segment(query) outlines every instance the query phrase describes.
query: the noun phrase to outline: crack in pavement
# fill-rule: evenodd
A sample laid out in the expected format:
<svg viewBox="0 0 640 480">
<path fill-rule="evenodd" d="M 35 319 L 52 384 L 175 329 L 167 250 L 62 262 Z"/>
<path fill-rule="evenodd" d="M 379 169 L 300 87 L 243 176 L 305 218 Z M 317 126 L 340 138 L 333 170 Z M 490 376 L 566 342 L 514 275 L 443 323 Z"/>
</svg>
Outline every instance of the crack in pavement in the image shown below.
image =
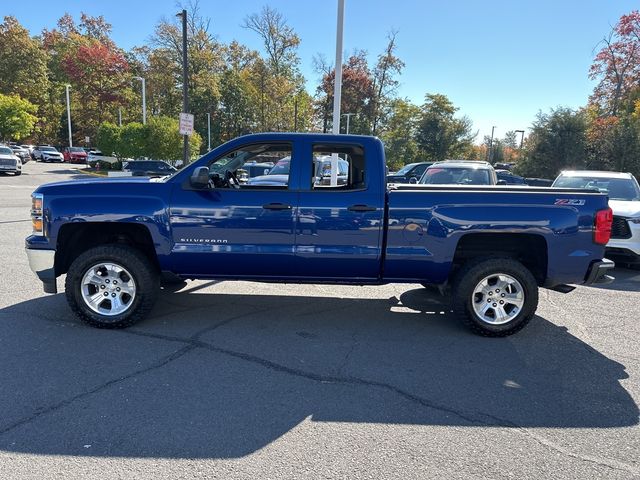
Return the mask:
<svg viewBox="0 0 640 480">
<path fill-rule="evenodd" d="M 135 371 L 123 376 L 108 381 L 76 395 L 51 405 L 37 409 L 29 416 L 16 421 L 4 427 L 0 428 L 0 435 L 7 433 L 19 427 L 29 423 L 44 415 L 54 412 L 79 400 L 104 390 L 115 384 L 125 381 L 134 377 L 163 367 L 184 355 L 195 348 L 193 345 L 186 345 L 171 354 L 162 358 L 161 360 L 147 367 Z"/>
<path fill-rule="evenodd" d="M 512 421 L 481 412 L 466 412 L 434 402 L 388 383 L 351 376 L 326 375 L 293 368 L 261 357 L 216 346 L 200 340 L 202 335 L 240 318 L 270 310 L 264 309 L 244 313 L 224 320 L 199 331 L 187 338 L 141 331 L 132 329 L 119 330 L 120 333 L 186 344 L 182 348 L 150 366 L 104 383 L 98 386 L 50 406 L 39 409 L 31 415 L 0 429 L 1 435 L 47 414 L 69 405 L 75 401 L 104 390 L 113 385 L 153 370 L 161 368 L 191 351 L 199 348 L 242 360 L 270 370 L 325 384 L 337 384 L 381 388 L 419 405 L 433 410 L 452 415 L 472 425 L 509 428 L 533 440 L 540 445 L 567 457 L 604 467 L 629 473 L 639 475 L 640 471 L 637 467 L 617 460 L 576 453 Z M 45 317 L 39 316 L 47 321 L 53 321 Z"/>
<path fill-rule="evenodd" d="M 363 379 L 357 377 L 324 375 L 293 368 L 260 357 L 215 346 L 199 340 L 176 337 L 125 330 L 122 332 L 175 342 L 183 342 L 196 348 L 200 348 L 246 361 L 274 371 L 291 375 L 322 383 L 330 383 L 381 388 L 391 392 L 424 407 L 453 415 L 473 425 L 490 426 L 512 428 L 524 435 L 531 438 L 539 444 L 565 456 L 617 470 L 640 475 L 640 469 L 625 463 L 610 459 L 578 454 L 571 451 L 542 436 L 536 434 L 522 426 L 502 418 L 480 412 L 466 412 L 442 405 L 436 403 L 395 386 L 387 383 Z"/>
</svg>

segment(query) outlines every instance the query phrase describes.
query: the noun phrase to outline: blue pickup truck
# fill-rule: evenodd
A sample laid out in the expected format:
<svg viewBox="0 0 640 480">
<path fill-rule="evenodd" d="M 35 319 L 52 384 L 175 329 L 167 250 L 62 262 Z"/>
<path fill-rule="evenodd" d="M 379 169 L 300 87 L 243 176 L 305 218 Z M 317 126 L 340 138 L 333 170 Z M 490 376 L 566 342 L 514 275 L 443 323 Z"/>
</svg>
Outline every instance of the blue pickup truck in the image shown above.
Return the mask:
<svg viewBox="0 0 640 480">
<path fill-rule="evenodd" d="M 570 285 L 609 282 L 613 263 L 603 258 L 613 219 L 606 196 L 594 190 L 491 186 L 387 185 L 383 144 L 376 138 L 366 136 L 280 133 L 247 135 L 225 143 L 171 176 L 152 178 L 93 179 L 42 185 L 32 195 L 33 234 L 25 240 L 30 266 L 43 283 L 46 293 L 56 293 L 56 277 L 66 274 L 65 292 L 70 308 L 86 323 L 101 328 L 124 328 L 142 319 L 152 308 L 163 279 L 212 279 L 374 285 L 394 282 L 431 284 L 450 294 L 453 313 L 475 333 L 488 336 L 507 336 L 526 326 L 537 308 L 539 286 L 570 292 Z M 290 158 L 286 180 L 276 185 L 253 185 L 239 181 L 237 173 L 246 162 L 275 162 Z M 313 160 L 327 157 L 348 165 L 347 182 L 337 182 L 338 173 L 319 182 Z"/>
</svg>

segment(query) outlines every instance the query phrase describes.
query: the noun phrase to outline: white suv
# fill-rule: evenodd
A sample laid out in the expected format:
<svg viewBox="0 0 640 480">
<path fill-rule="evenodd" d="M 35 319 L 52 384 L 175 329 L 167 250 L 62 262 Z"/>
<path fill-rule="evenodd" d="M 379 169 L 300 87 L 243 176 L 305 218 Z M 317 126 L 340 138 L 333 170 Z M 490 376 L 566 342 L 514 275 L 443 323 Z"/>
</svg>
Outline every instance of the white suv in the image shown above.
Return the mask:
<svg viewBox="0 0 640 480">
<path fill-rule="evenodd" d="M 34 149 L 33 154 L 36 160 L 36 161 L 49 162 L 64 162 L 64 158 L 62 153 L 61 153 L 55 148 L 51 146 L 39 145 Z"/>
<path fill-rule="evenodd" d="M 640 264 L 640 187 L 634 176 L 629 173 L 598 171 L 563 171 L 553 183 L 552 187 L 588 188 L 597 189 L 609 195 L 609 204 L 614 214 L 610 241 L 607 245 L 606 256 L 620 264 Z"/>
</svg>

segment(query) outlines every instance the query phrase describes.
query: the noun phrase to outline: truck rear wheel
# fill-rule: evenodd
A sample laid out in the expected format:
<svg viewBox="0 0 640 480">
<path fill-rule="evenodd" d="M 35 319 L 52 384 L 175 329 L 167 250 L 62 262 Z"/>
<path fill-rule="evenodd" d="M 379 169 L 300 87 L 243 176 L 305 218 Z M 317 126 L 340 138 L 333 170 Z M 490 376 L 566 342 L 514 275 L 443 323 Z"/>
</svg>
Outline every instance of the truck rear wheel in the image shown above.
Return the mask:
<svg viewBox="0 0 640 480">
<path fill-rule="evenodd" d="M 538 288 L 536 280 L 529 270 L 521 263 L 512 258 L 485 258 L 474 260 L 463 266 L 456 276 L 453 285 L 452 306 L 455 316 L 476 334 L 493 337 L 502 337 L 516 333 L 527 325 L 535 313 L 538 302 Z"/>
<path fill-rule="evenodd" d="M 94 247 L 81 254 L 71 265 L 67 274 L 65 285 L 66 298 L 71 308 L 81 320 L 92 326 L 100 328 L 125 328 L 139 321 L 147 315 L 155 303 L 159 287 L 159 275 L 156 269 L 146 256 L 136 249 L 125 245 L 110 244 Z"/>
</svg>

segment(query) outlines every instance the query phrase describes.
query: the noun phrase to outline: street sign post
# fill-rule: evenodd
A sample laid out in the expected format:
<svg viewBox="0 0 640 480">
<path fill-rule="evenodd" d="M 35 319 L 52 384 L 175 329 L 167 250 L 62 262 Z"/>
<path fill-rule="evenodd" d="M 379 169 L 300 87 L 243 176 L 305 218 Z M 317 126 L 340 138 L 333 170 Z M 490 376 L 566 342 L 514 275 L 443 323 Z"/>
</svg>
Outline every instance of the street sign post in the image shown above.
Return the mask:
<svg viewBox="0 0 640 480">
<path fill-rule="evenodd" d="M 182 135 L 192 135 L 194 128 L 194 115 L 187 113 L 180 113 L 179 124 L 179 133 Z"/>
</svg>

